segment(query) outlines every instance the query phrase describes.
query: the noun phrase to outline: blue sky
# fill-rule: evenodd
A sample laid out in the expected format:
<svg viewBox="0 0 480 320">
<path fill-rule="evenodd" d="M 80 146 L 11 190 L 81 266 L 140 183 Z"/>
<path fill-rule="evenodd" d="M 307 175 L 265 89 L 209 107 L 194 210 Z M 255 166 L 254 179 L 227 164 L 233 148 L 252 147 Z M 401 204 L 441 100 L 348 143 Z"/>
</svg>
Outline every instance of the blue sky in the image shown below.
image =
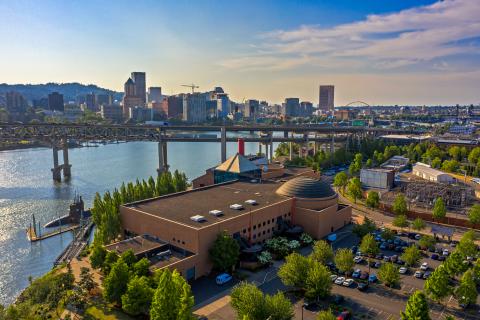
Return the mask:
<svg viewBox="0 0 480 320">
<path fill-rule="evenodd" d="M 206 91 L 219 84 L 238 102 L 246 98 L 266 99 L 272 102 L 280 102 L 286 97 L 297 97 L 317 103 L 319 84 L 334 84 L 336 88 L 336 104 L 341 105 L 358 99 L 374 104 L 426 104 L 479 103 L 480 57 L 480 0 L 414 1 L 410 0 L 252 1 L 29 1 L 0 1 L 0 38 L 3 44 L 0 53 L 0 82 L 19 83 L 72 82 L 93 83 L 119 91 L 131 71 L 147 71 L 147 86 L 162 86 L 166 95 L 183 91 L 181 84 L 194 82 Z"/>
</svg>

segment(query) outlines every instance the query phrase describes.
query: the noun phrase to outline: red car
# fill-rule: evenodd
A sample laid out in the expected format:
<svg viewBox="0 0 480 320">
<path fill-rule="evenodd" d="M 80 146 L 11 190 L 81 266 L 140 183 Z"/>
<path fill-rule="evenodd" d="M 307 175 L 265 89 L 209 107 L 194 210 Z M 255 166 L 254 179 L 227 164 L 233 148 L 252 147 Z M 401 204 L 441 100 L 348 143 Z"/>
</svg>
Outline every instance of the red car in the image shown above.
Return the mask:
<svg viewBox="0 0 480 320">
<path fill-rule="evenodd" d="M 352 318 L 352 316 L 350 312 L 348 311 L 343 311 L 337 318 L 337 320 L 348 320 Z"/>
</svg>

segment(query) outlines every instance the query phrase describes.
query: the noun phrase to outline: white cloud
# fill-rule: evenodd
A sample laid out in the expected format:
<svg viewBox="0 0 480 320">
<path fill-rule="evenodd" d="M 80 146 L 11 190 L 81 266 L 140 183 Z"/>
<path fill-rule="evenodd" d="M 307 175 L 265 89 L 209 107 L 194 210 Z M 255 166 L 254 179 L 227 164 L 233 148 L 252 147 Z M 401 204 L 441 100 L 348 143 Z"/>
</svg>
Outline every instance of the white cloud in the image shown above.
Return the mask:
<svg viewBox="0 0 480 320">
<path fill-rule="evenodd" d="M 423 63 L 433 65 L 432 60 L 446 58 L 460 54 L 477 54 L 479 47 L 475 44 L 468 43 L 468 39 L 480 37 L 480 0 L 444 0 L 427 6 L 417 7 L 390 14 L 370 15 L 361 21 L 344 24 L 329 28 L 323 28 L 319 26 L 304 26 L 291 30 L 276 30 L 259 36 L 260 43 L 256 43 L 252 53 L 248 55 L 223 61 L 221 65 L 228 68 L 242 70 L 262 69 L 267 70 L 280 70 L 296 68 L 302 65 L 309 65 L 332 69 L 359 68 L 393 69 Z"/>
</svg>

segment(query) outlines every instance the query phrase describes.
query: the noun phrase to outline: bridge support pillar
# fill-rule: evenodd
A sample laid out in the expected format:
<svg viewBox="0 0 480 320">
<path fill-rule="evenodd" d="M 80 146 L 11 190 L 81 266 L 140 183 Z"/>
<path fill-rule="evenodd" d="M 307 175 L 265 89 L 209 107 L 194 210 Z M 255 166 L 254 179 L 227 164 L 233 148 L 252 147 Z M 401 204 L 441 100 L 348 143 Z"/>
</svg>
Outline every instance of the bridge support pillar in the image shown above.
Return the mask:
<svg viewBox="0 0 480 320">
<path fill-rule="evenodd" d="M 315 134 L 314 148 L 313 152 L 314 150 L 314 155 L 316 155 L 318 151 L 319 147 L 318 149 L 319 144 L 317 140 L 318 138 L 318 136 L 316 132 Z"/>
<path fill-rule="evenodd" d="M 53 148 L 53 168 L 51 169 L 54 182 L 55 181 L 60 182 L 61 180 L 61 176 L 62 166 L 59 165 L 58 156 L 58 149 L 56 145 L 54 144 L 52 150 Z"/>
<path fill-rule="evenodd" d="M 305 150 L 306 148 L 304 156 L 306 159 L 309 155 L 309 135 L 307 132 L 304 136 L 305 144 Z"/>
<path fill-rule="evenodd" d="M 293 157 L 293 142 L 289 142 L 289 160 L 292 161 Z"/>
<path fill-rule="evenodd" d="M 270 162 L 273 162 L 273 156 L 274 158 L 273 154 L 274 150 L 273 149 L 273 141 L 270 141 Z M 273 135 L 272 136 L 273 138 Z"/>
<path fill-rule="evenodd" d="M 222 163 L 226 161 L 226 129 L 223 125 L 221 128 L 221 161 Z"/>
<path fill-rule="evenodd" d="M 288 131 L 284 131 L 284 138 L 288 138 Z"/>
<path fill-rule="evenodd" d="M 262 153 L 262 142 L 259 142 L 258 156 L 259 155 L 263 154 Z"/>
<path fill-rule="evenodd" d="M 330 154 L 331 152 L 332 156 L 335 151 L 335 145 L 334 147 L 335 141 L 334 139 L 335 137 L 334 133 L 332 133 L 332 139 L 330 145 Z"/>
<path fill-rule="evenodd" d="M 157 170 L 157 171 L 159 175 L 163 173 L 168 171 L 169 165 L 168 166 L 167 149 L 167 142 L 160 140 L 158 143 L 158 148 L 159 166 Z"/>
<path fill-rule="evenodd" d="M 71 165 L 69 164 L 68 147 L 68 141 L 65 137 L 62 142 L 63 154 L 63 162 L 64 160 L 63 169 L 63 173 L 64 177 L 68 178 L 71 177 Z"/>
</svg>

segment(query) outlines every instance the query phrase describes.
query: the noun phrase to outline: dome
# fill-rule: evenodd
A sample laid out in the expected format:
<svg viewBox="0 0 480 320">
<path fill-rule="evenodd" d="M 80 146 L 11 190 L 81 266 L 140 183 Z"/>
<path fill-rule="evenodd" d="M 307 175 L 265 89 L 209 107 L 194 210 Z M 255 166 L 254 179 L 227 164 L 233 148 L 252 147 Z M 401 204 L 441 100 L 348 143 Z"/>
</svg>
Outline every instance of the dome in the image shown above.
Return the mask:
<svg viewBox="0 0 480 320">
<path fill-rule="evenodd" d="M 286 182 L 279 188 L 277 189 L 276 193 L 283 196 L 301 198 L 307 198 L 314 199 L 327 198 L 331 197 L 335 195 L 335 193 L 330 186 L 326 183 L 322 181 L 310 178 L 304 177 L 297 177 Z"/>
</svg>

